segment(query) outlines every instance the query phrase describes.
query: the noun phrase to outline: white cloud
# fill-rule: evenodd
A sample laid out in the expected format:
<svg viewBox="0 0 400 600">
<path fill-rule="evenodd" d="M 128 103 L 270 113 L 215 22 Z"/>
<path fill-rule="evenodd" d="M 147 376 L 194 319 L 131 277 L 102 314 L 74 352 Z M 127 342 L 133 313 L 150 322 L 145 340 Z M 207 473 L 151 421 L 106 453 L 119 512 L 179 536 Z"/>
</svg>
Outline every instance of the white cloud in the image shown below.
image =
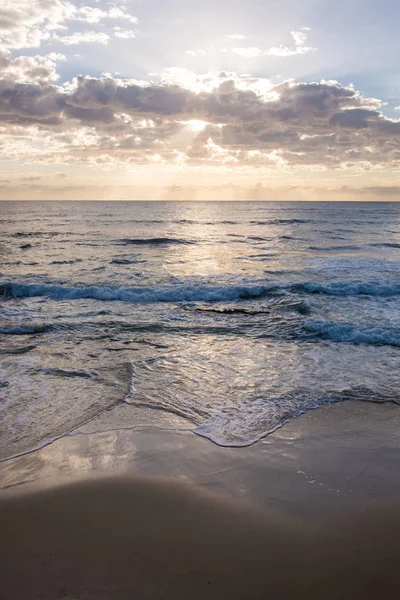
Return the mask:
<svg viewBox="0 0 400 600">
<path fill-rule="evenodd" d="M 304 46 L 308 38 L 308 35 L 302 31 L 291 31 L 291 35 L 293 39 L 296 46 Z"/>
<path fill-rule="evenodd" d="M 113 19 L 118 19 L 130 22 L 135 24 L 139 21 L 138 20 L 135 16 L 130 15 L 127 13 L 122 9 L 115 6 L 108 10 L 108 18 Z"/>
<path fill-rule="evenodd" d="M 107 33 L 86 30 L 88 31 L 76 32 L 68 36 L 62 36 L 54 35 L 52 39 L 56 39 L 59 42 L 66 45 L 76 45 L 84 43 L 93 43 L 106 44 L 110 41 L 110 37 Z"/>
<path fill-rule="evenodd" d="M 308 36 L 303 29 L 299 31 L 291 31 L 290 33 L 294 42 L 294 47 L 283 46 L 283 45 L 262 50 L 256 47 L 237 47 L 232 49 L 232 52 L 243 57 L 252 58 L 258 57 L 263 55 L 267 56 L 286 57 L 305 54 L 316 51 L 316 48 L 304 45 L 308 38 Z"/>
<path fill-rule="evenodd" d="M 286 57 L 298 55 L 305 54 L 316 51 L 316 49 L 311 47 L 299 46 L 294 49 L 291 49 L 287 47 L 279 46 L 281 47 L 273 47 L 266 50 L 264 54 L 270 56 L 282 57 Z"/>
<path fill-rule="evenodd" d="M 43 40 L 50 40 L 50 32 L 60 27 L 64 22 L 75 14 L 76 8 L 72 3 L 59 0 L 2 0 L 0 7 L 0 47 L 12 49 L 31 48 L 39 47 Z"/>
<path fill-rule="evenodd" d="M 126 7 L 114 5 L 104 9 L 91 6 L 77 6 L 74 2 L 63 0 L 2 0 L 0 7 L 0 48 L 7 49 L 38 48 L 44 42 L 49 42 L 53 39 L 58 39 L 66 44 L 74 44 L 80 32 L 73 31 L 69 34 L 69 25 L 74 22 L 82 22 L 90 24 L 97 24 L 105 20 L 116 20 L 135 25 L 139 20 L 127 11 Z M 105 32 L 97 32 L 96 43 L 105 43 Z M 68 33 L 63 38 L 51 34 L 59 29 Z M 125 37 L 133 37 L 130 29 Z M 88 39 L 86 31 L 84 38 Z"/>
<path fill-rule="evenodd" d="M 5 79 L 10 79 L 16 83 L 26 83 L 28 82 L 41 85 L 51 82 L 57 81 L 59 78 L 56 68 L 56 61 L 65 61 L 65 56 L 61 54 L 52 53 L 46 56 L 32 56 L 34 57 L 21 56 L 9 61 L 2 70 L 2 77 Z"/>
<path fill-rule="evenodd" d="M 96 7 L 84 6 L 79 8 L 76 8 L 75 13 L 70 16 L 70 20 L 83 21 L 92 24 L 96 24 L 103 20 L 122 20 L 129 23 L 138 24 L 138 18 L 132 15 L 127 12 L 125 7 L 121 7 L 113 6 L 106 11 Z"/>
<path fill-rule="evenodd" d="M 91 24 L 99 23 L 102 19 L 107 18 L 108 14 L 107 12 L 95 7 L 86 6 L 79 9 L 78 13 L 75 18 L 77 20 L 81 20 Z"/>
<path fill-rule="evenodd" d="M 265 51 L 265 55 L 279 57 L 287 57 L 306 54 L 316 51 L 318 49 L 305 45 L 308 38 L 308 34 L 304 32 L 311 30 L 308 28 L 302 28 L 302 30 L 290 32 L 294 42 L 294 48 L 290 48 L 282 45 L 277 47 L 271 47 Z"/>
<path fill-rule="evenodd" d="M 125 30 L 118 26 L 114 26 L 116 27 L 113 27 L 114 36 L 117 38 L 124 39 L 132 39 L 136 38 L 136 32 L 133 30 Z"/>
</svg>

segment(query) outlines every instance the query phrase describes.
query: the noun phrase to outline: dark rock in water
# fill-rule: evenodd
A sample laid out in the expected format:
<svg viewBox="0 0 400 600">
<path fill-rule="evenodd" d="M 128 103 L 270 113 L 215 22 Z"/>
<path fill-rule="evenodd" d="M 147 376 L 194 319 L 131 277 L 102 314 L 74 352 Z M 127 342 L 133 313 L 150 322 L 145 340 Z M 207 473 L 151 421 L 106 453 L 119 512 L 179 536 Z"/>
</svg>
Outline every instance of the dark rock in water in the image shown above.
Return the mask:
<svg viewBox="0 0 400 600">
<path fill-rule="evenodd" d="M 26 244 L 24 244 L 19 247 L 22 249 L 28 249 L 32 248 L 32 244 L 28 243 Z"/>
</svg>

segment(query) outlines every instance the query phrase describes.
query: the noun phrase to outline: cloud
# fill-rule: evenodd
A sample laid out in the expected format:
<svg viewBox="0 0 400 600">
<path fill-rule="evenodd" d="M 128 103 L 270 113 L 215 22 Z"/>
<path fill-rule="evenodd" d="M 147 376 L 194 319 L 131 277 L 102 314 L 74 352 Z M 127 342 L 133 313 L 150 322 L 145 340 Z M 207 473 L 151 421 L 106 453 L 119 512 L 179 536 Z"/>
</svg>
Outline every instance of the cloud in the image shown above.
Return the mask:
<svg viewBox="0 0 400 600">
<path fill-rule="evenodd" d="M 291 31 L 290 34 L 292 36 L 294 44 L 294 48 L 290 48 L 286 46 L 272 47 L 265 51 L 265 55 L 271 56 L 282 57 L 287 57 L 297 55 L 307 54 L 311 52 L 314 52 L 318 49 L 305 45 L 308 38 L 308 34 L 304 32 L 311 30 L 308 28 L 304 28 L 299 31 Z"/>
<path fill-rule="evenodd" d="M 305 28 L 303 30 L 295 31 L 291 31 L 290 34 L 293 39 L 294 47 L 281 46 L 269 48 L 265 50 L 262 50 L 256 47 L 237 47 L 232 49 L 232 52 L 243 57 L 250 58 L 259 57 L 263 55 L 267 56 L 284 57 L 307 54 L 311 52 L 315 52 L 316 48 L 305 45 L 308 38 L 308 35 Z M 235 38 L 229 38 L 232 39 L 245 39 L 239 37 Z"/>
<path fill-rule="evenodd" d="M 116 38 L 125 39 L 132 39 L 136 38 L 136 32 L 133 30 L 125 30 L 118 26 L 114 26 L 113 29 L 114 35 Z"/>
<path fill-rule="evenodd" d="M 28 82 L 35 83 L 41 85 L 59 80 L 59 75 L 57 72 L 57 62 L 67 60 L 63 54 L 51 53 L 49 55 L 43 56 L 31 56 L 33 57 L 21 56 L 9 61 L 3 65 L 2 77 L 11 79 L 13 82 L 22 84 Z"/>
<path fill-rule="evenodd" d="M 74 15 L 76 10 L 75 6 L 70 2 L 63 2 L 60 0 L 3 0 L 0 7 L 0 46 L 9 49 L 32 48 L 39 47 L 44 40 L 48 40 L 51 36 L 51 32 L 60 27 L 66 20 Z"/>
<path fill-rule="evenodd" d="M 99 78 L 81 76 L 61 85 L 55 85 L 57 54 L 44 57 L 20 57 L 9 62 L 0 83 L 0 120 L 1 148 L 4 155 L 53 164 L 59 163 L 113 166 L 155 164 L 185 168 L 228 168 L 234 166 L 244 170 L 257 168 L 302 171 L 351 170 L 358 172 L 394 167 L 400 159 L 398 144 L 400 121 L 387 118 L 379 111 L 380 101 L 374 98 L 365 98 L 353 87 L 346 87 L 334 81 L 307 83 L 287 81 L 275 86 L 268 80 L 221 72 L 198 76 L 187 71 L 176 69 L 167 73 L 160 83 L 122 79 L 110 75 Z M 188 126 L 188 123 L 202 123 L 201 127 Z M 103 157 L 112 155 L 112 161 Z"/>
<path fill-rule="evenodd" d="M 303 31 L 292 31 L 290 32 L 295 44 L 295 46 L 304 46 L 308 38 L 308 35 Z"/>
<path fill-rule="evenodd" d="M 100 21 L 108 19 L 113 20 L 122 20 L 130 23 L 137 24 L 138 20 L 136 16 L 131 15 L 121 8 L 114 6 L 106 10 L 102 10 L 96 7 L 85 6 L 76 10 L 74 20 L 83 21 L 92 24 L 99 23 Z"/>
<path fill-rule="evenodd" d="M 131 25 L 138 22 L 137 17 L 130 14 L 124 6 L 120 7 L 115 5 L 104 9 L 91 6 L 78 6 L 73 2 L 62 0 L 3 0 L 0 9 L 0 48 L 7 49 L 38 48 L 44 42 L 51 42 L 55 40 L 65 44 L 87 43 L 90 36 L 95 43 L 105 43 L 107 34 L 101 31 L 91 32 L 72 31 L 69 35 L 61 36 L 55 33 L 59 30 L 68 31 L 70 26 L 75 22 L 82 22 L 94 25 L 106 20 L 122 21 Z M 132 37 L 131 30 L 128 30 L 125 37 Z M 122 37 L 123 28 L 121 27 L 119 37 Z"/>
<path fill-rule="evenodd" d="M 85 31 L 76 32 L 70 35 L 66 36 L 62 36 L 54 35 L 52 38 L 65 45 L 76 45 L 80 44 L 93 43 L 106 44 L 110 41 L 110 36 L 103 32 L 99 32 L 87 30 Z"/>
</svg>

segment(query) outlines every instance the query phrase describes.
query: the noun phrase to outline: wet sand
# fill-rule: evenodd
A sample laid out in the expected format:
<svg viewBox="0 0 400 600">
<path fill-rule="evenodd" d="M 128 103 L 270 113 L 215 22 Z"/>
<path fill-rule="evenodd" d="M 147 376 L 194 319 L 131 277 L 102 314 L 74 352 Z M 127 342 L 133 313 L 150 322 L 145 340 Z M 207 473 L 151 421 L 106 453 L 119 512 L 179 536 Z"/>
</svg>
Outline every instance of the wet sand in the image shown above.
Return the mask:
<svg viewBox="0 0 400 600">
<path fill-rule="evenodd" d="M 3 598 L 8 600 L 41 598 L 51 600 L 56 598 L 88 600 L 99 599 L 139 599 L 270 598 L 378 599 L 398 598 L 399 577 L 397 552 L 400 530 L 399 509 L 386 506 L 354 518 L 315 528 L 275 511 L 259 511 L 235 500 L 201 491 L 191 485 L 170 480 L 119 478 L 72 484 L 54 489 L 7 499 L 0 504 L 0 578 Z"/>
<path fill-rule="evenodd" d="M 363 599 L 397 598 L 400 580 L 397 552 L 400 529 L 400 409 L 393 405 L 367 405 L 357 402 L 328 407 L 302 416 L 254 447 L 238 449 L 222 449 L 188 432 L 170 432 L 154 429 L 89 433 L 64 438 L 40 451 L 0 464 L 0 596 L 6 600 L 59 599 L 69 600 L 138 599 L 256 598 Z"/>
</svg>

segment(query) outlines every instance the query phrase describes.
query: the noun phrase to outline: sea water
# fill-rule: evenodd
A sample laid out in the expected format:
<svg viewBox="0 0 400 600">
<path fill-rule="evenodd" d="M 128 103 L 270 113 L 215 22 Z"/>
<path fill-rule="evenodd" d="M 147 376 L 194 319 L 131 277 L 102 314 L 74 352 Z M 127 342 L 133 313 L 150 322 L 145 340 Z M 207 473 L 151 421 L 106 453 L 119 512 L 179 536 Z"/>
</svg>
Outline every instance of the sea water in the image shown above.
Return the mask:
<svg viewBox="0 0 400 600">
<path fill-rule="evenodd" d="M 244 202 L 207 203 L 189 202 L 2 202 L 0 210 L 0 459 L 33 450 L 60 436 L 86 430 L 96 431 L 119 428 L 158 427 L 187 428 L 223 446 L 250 445 L 304 412 L 336 401 L 400 402 L 400 203 Z"/>
</svg>

